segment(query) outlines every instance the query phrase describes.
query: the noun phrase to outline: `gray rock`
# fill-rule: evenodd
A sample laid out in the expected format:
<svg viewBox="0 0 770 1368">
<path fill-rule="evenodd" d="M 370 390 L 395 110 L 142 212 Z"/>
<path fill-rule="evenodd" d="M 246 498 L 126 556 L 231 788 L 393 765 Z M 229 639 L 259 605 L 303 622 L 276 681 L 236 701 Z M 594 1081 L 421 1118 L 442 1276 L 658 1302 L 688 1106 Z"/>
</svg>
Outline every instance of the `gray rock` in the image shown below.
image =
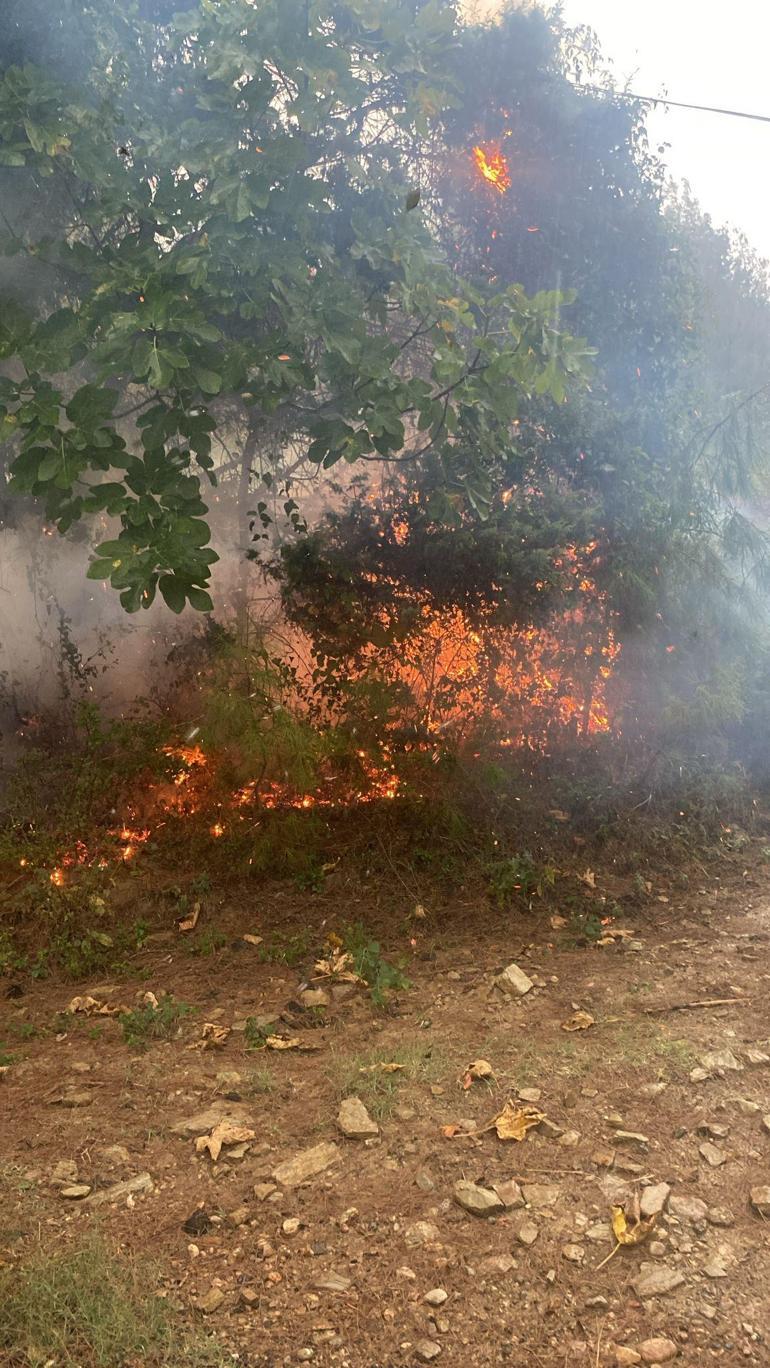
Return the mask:
<svg viewBox="0 0 770 1368">
<path fill-rule="evenodd" d="M 341 1158 L 341 1152 L 334 1142 L 321 1142 L 320 1144 L 299 1152 L 294 1156 L 281 1164 L 273 1171 L 272 1178 L 284 1188 L 293 1188 L 323 1172 Z"/>
<path fill-rule="evenodd" d="M 527 1218 L 521 1221 L 516 1230 L 516 1237 L 519 1242 L 528 1247 L 534 1244 L 539 1234 L 539 1229 L 535 1223 Z"/>
<path fill-rule="evenodd" d="M 762 1125 L 765 1130 L 770 1133 L 770 1113 L 768 1113 L 763 1116 L 762 1121 Z"/>
<path fill-rule="evenodd" d="M 601 1243 L 613 1240 L 613 1234 L 611 1226 L 607 1221 L 593 1224 L 587 1228 L 585 1234 L 587 1239 L 593 1243 Z"/>
<path fill-rule="evenodd" d="M 70 1186 L 77 1183 L 78 1179 L 78 1169 L 75 1161 L 69 1160 L 62 1160 L 57 1163 L 52 1171 L 50 1181 L 52 1186 L 59 1187 L 66 1186 Z"/>
<path fill-rule="evenodd" d="M 464 1180 L 455 1183 L 454 1192 L 454 1199 L 463 1209 L 475 1215 L 486 1216 L 505 1209 L 505 1205 L 501 1197 L 494 1191 Z"/>
<path fill-rule="evenodd" d="M 710 1074 L 727 1071 L 742 1071 L 744 1066 L 729 1049 L 723 1049 L 710 1052 L 703 1056 L 700 1061 L 700 1066 Z"/>
<path fill-rule="evenodd" d="M 568 1148 L 576 1147 L 579 1143 L 580 1139 L 580 1133 L 574 1130 L 566 1130 L 559 1139 L 558 1143 L 561 1147 Z"/>
<path fill-rule="evenodd" d="M 770 1064 L 770 1056 L 765 1052 L 753 1047 L 746 1049 L 745 1053 L 748 1064 L 752 1066 L 761 1066 Z"/>
<path fill-rule="evenodd" d="M 66 1108 L 74 1109 L 88 1107 L 94 1102 L 94 1094 L 85 1090 L 72 1090 L 65 1093 L 57 1099 L 58 1104 Z"/>
<path fill-rule="evenodd" d="M 301 992 L 299 999 L 302 1005 L 308 1009 L 317 1009 L 329 1006 L 331 1000 L 329 994 L 322 988 L 307 988 Z"/>
<path fill-rule="evenodd" d="M 678 1195 L 669 1197 L 668 1212 L 682 1222 L 696 1226 L 701 1226 L 706 1222 L 708 1208 L 706 1203 L 699 1198 Z"/>
<path fill-rule="evenodd" d="M 526 995 L 534 986 L 533 982 L 523 970 L 514 963 L 510 963 L 494 981 L 499 990 L 507 994 L 520 997 Z"/>
<path fill-rule="evenodd" d="M 444 1288 L 434 1288 L 424 1295 L 423 1301 L 429 1305 L 434 1307 L 438 1307 L 444 1304 L 448 1298 L 448 1294 Z"/>
<path fill-rule="evenodd" d="M 642 1217 L 646 1219 L 659 1215 L 663 1212 L 671 1192 L 670 1186 L 663 1182 L 643 1188 L 640 1201 L 640 1212 Z"/>
<path fill-rule="evenodd" d="M 253 1191 L 256 1198 L 260 1201 L 264 1201 L 270 1198 L 278 1190 L 275 1184 L 271 1182 L 264 1182 L 255 1184 Z"/>
<path fill-rule="evenodd" d="M 618 1368 L 631 1368 L 641 1362 L 641 1355 L 635 1350 L 628 1346 L 616 1346 L 614 1352 L 614 1361 Z"/>
<path fill-rule="evenodd" d="M 617 1129 L 613 1138 L 615 1143 L 634 1147 L 646 1150 L 649 1144 L 649 1139 L 645 1134 Z"/>
<path fill-rule="evenodd" d="M 114 1166 L 121 1166 L 130 1164 L 131 1158 L 128 1150 L 123 1146 L 119 1144 L 114 1144 L 109 1146 L 101 1147 L 97 1152 L 104 1161 Z"/>
<path fill-rule="evenodd" d="M 514 1180 L 494 1184 L 494 1190 L 500 1198 L 506 1208 L 511 1209 L 515 1209 L 524 1206 L 524 1198 L 519 1184 Z"/>
<path fill-rule="evenodd" d="M 751 1205 L 761 1216 L 770 1217 L 770 1185 L 760 1185 L 752 1188 L 750 1192 L 750 1199 Z"/>
<path fill-rule="evenodd" d="M 434 1223 L 427 1221 L 419 1221 L 408 1227 L 405 1233 L 405 1241 L 408 1246 L 415 1247 L 437 1243 L 440 1241 L 440 1232 Z"/>
<path fill-rule="evenodd" d="M 735 1101 L 735 1106 L 741 1115 L 748 1116 L 756 1114 L 761 1110 L 760 1104 L 748 1099 L 738 1097 Z"/>
<path fill-rule="evenodd" d="M 579 1264 L 583 1262 L 585 1257 L 585 1251 L 584 1247 L 578 1244 L 570 1243 L 563 1246 L 561 1252 L 563 1257 L 568 1261 L 572 1263 Z"/>
<path fill-rule="evenodd" d="M 405 1104 L 400 1104 L 393 1109 L 393 1114 L 396 1119 L 403 1122 L 411 1120 L 415 1118 L 417 1114 L 416 1109 L 412 1106 Z"/>
<path fill-rule="evenodd" d="M 60 1189 L 60 1194 L 62 1198 L 74 1200 L 81 1200 L 87 1197 L 91 1191 L 91 1186 L 84 1184 L 74 1184 L 76 1185 L 65 1186 Z"/>
<path fill-rule="evenodd" d="M 735 1218 L 732 1212 L 728 1208 L 722 1207 L 714 1207 L 707 1210 L 707 1222 L 713 1226 L 722 1227 L 731 1227 L 735 1222 Z"/>
<path fill-rule="evenodd" d="M 671 1340 L 660 1336 L 643 1341 L 640 1346 L 640 1351 L 643 1362 L 650 1364 L 660 1364 L 667 1363 L 678 1355 L 678 1346 Z"/>
<path fill-rule="evenodd" d="M 420 1360 L 424 1362 L 430 1362 L 437 1358 L 442 1352 L 440 1344 L 428 1339 L 423 1339 L 416 1343 L 415 1348 L 415 1353 Z"/>
<path fill-rule="evenodd" d="M 728 1272 L 722 1259 L 715 1255 L 711 1257 L 703 1267 L 703 1272 L 706 1277 L 716 1280 L 728 1277 Z"/>
<path fill-rule="evenodd" d="M 554 1185 L 534 1183 L 525 1185 L 522 1190 L 525 1202 L 529 1205 L 537 1208 L 550 1207 L 556 1204 L 560 1196 L 560 1188 Z"/>
<path fill-rule="evenodd" d="M 653 1099 L 659 1096 L 666 1090 L 667 1086 L 665 1082 L 660 1081 L 644 1085 L 639 1090 L 640 1095 L 648 1098 Z"/>
<path fill-rule="evenodd" d="M 418 1189 L 425 1193 L 434 1191 L 436 1186 L 434 1178 L 428 1170 L 423 1168 L 416 1172 L 414 1182 Z"/>
<path fill-rule="evenodd" d="M 197 1310 L 205 1314 L 212 1314 L 221 1307 L 225 1300 L 225 1294 L 220 1288 L 212 1287 L 209 1292 L 198 1298 L 194 1304 Z"/>
<path fill-rule="evenodd" d="M 112 1185 L 106 1189 L 91 1193 L 86 1199 L 88 1205 L 93 1206 L 108 1204 L 120 1201 L 132 1195 L 145 1192 L 152 1192 L 154 1188 L 154 1183 L 151 1176 L 148 1172 L 143 1172 L 133 1177 Z"/>
<path fill-rule="evenodd" d="M 352 1285 L 352 1280 L 344 1275 L 331 1272 L 318 1278 L 313 1282 L 313 1286 L 320 1290 L 338 1293 L 346 1292 Z"/>
<path fill-rule="evenodd" d="M 517 1259 L 510 1255 L 505 1254 L 497 1256 L 488 1256 L 482 1259 L 479 1266 L 482 1272 L 491 1274 L 498 1273 L 505 1275 L 509 1273 L 518 1267 Z"/>
<path fill-rule="evenodd" d="M 672 1292 L 685 1283 L 684 1275 L 677 1270 L 665 1266 L 644 1261 L 641 1265 L 640 1272 L 632 1285 L 638 1297 L 645 1298 L 666 1295 Z"/>
<path fill-rule="evenodd" d="M 337 1124 L 342 1134 L 351 1139 L 366 1139 L 379 1135 L 379 1126 L 370 1116 L 360 1098 L 356 1097 L 348 1097 L 343 1100 L 340 1106 L 337 1119 Z"/>
<path fill-rule="evenodd" d="M 540 1102 L 542 1095 L 542 1090 L 538 1088 L 523 1088 L 518 1090 L 517 1095 L 519 1099 L 527 1103 L 536 1104 Z"/>
<path fill-rule="evenodd" d="M 720 1149 L 715 1145 L 708 1141 L 699 1146 L 699 1152 L 703 1159 L 712 1167 L 719 1167 L 727 1161 L 728 1156 Z"/>
</svg>

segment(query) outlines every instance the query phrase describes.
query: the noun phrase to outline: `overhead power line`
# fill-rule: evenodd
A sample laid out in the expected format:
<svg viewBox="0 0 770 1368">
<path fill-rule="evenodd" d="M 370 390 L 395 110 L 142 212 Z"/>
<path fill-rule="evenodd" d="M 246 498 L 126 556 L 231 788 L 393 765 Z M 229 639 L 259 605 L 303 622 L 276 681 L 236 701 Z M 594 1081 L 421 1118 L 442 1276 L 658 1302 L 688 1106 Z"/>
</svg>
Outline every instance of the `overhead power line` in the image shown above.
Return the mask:
<svg viewBox="0 0 770 1368">
<path fill-rule="evenodd" d="M 762 115 L 720 107 L 708 106 L 677 101 L 663 97 L 656 97 L 629 92 L 605 89 L 601 87 L 578 85 L 577 90 L 584 90 L 614 98 L 639 101 L 716 114 L 750 120 L 765 123 L 770 123 L 770 115 Z"/>
</svg>

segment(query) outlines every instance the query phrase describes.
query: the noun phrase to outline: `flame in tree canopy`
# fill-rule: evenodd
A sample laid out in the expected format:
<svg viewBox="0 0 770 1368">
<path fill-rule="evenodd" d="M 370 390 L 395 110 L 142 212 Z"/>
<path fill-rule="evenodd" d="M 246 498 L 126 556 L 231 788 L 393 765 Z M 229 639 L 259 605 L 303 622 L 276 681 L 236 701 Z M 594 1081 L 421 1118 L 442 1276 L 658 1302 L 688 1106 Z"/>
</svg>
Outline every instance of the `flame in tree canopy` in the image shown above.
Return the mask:
<svg viewBox="0 0 770 1368">
<path fill-rule="evenodd" d="M 493 144 L 477 144 L 471 149 L 475 165 L 481 177 L 492 186 L 498 193 L 503 194 L 511 187 L 511 176 L 508 162 L 498 146 Z"/>
</svg>

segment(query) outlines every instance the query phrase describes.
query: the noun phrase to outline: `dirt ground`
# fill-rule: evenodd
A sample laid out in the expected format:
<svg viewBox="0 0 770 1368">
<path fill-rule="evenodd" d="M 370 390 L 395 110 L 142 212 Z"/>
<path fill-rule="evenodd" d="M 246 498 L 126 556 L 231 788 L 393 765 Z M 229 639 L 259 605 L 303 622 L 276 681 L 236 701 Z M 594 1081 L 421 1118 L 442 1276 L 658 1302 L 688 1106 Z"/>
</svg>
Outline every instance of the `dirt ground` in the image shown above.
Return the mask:
<svg viewBox="0 0 770 1368">
<path fill-rule="evenodd" d="M 770 1183 L 770 868 L 750 850 L 699 873 L 685 894 L 660 885 L 642 897 L 598 869 L 591 901 L 605 893 L 617 904 L 608 944 L 577 943 L 568 925 L 552 925 L 559 894 L 529 913 L 493 917 L 482 897 L 429 907 L 417 918 L 404 891 L 402 921 L 382 936 L 386 954 L 407 956 L 410 985 L 380 1011 L 362 987 L 325 980 L 327 1003 L 304 1008 L 300 999 L 326 935 L 342 916 L 378 926 L 371 908 L 332 886 L 318 895 L 281 892 L 206 899 L 198 929 L 224 932 L 227 944 L 194 957 L 173 922 L 150 937 L 134 963 L 142 978 L 80 984 L 5 980 L 0 990 L 0 1038 L 15 1060 L 0 1080 L 0 1258 L 13 1265 L 43 1233 L 49 1248 L 66 1245 L 96 1225 L 127 1254 L 157 1260 L 162 1290 L 249 1368 L 306 1363 L 354 1368 L 394 1368 L 436 1360 L 443 1365 L 586 1365 L 675 1361 L 683 1365 L 770 1363 L 770 1213 L 751 1208 L 750 1191 Z M 174 1038 L 131 1051 L 115 1017 L 60 1016 L 75 993 L 130 1006 L 147 990 L 191 1005 Z M 664 1207 L 646 1239 L 615 1252 L 609 1211 L 660 1184 L 646 1202 Z M 543 1112 L 545 1120 L 517 1143 L 483 1129 L 509 1098 Z M 255 1133 L 241 1148 L 225 1145 L 217 1162 L 194 1145 L 224 1114 Z M 345 1138 L 337 1124 L 340 1101 L 358 1095 L 379 1131 L 366 1139 Z M 302 932 L 307 948 L 296 965 L 262 960 L 276 927 Z M 296 1186 L 279 1165 L 320 1144 L 326 1166 Z M 303 1049 L 256 1050 L 249 1020 L 302 1042 Z M 474 1215 L 458 1205 L 456 1184 L 466 1181 L 486 1189 L 491 1215 Z M 494 977 L 513 962 L 534 982 L 523 996 L 501 992 Z M 205 1023 L 232 1028 L 222 1046 L 196 1050 Z M 142 1174 L 139 1190 L 92 1201 L 113 1185 Z M 465 1084 L 466 1065 L 487 1059 L 494 1076 Z M 578 1009 L 595 1019 L 585 1031 L 562 1029 Z M 138 878 L 130 895 L 140 912 L 144 888 Z M 728 1006 L 675 1007 L 726 997 Z"/>
</svg>

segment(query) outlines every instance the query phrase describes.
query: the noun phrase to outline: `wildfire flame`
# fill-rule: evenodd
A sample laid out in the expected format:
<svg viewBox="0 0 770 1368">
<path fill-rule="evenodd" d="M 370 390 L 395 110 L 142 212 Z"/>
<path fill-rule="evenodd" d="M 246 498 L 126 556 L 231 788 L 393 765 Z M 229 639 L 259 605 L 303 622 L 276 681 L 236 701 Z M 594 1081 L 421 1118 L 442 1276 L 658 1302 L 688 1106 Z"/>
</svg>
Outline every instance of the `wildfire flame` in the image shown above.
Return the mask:
<svg viewBox="0 0 770 1368">
<path fill-rule="evenodd" d="M 478 144 L 472 148 L 472 155 L 477 169 L 481 177 L 491 185 L 498 193 L 503 194 L 511 187 L 511 177 L 508 161 L 497 145 L 491 144 L 484 145 Z"/>
</svg>

